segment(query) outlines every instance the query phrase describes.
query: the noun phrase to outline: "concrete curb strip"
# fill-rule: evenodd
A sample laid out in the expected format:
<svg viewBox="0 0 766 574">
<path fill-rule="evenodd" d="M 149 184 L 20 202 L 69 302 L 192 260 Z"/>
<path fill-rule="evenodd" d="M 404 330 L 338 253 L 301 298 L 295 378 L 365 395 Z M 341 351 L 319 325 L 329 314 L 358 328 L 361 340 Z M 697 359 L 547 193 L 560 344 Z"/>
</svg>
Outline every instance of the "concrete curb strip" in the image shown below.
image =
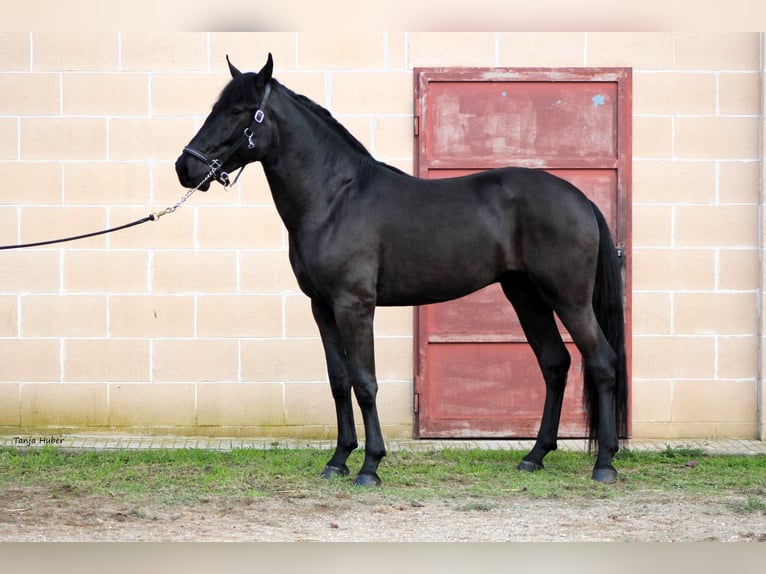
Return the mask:
<svg viewBox="0 0 766 574">
<path fill-rule="evenodd" d="M 63 435 L 38 433 L 18 436 L 0 436 L 0 448 L 26 449 L 52 446 L 71 451 L 161 449 L 198 449 L 224 451 L 241 448 L 262 449 L 285 449 L 312 448 L 330 451 L 335 445 L 333 440 L 296 439 L 292 438 L 244 438 L 108 435 Z M 734 439 L 642 439 L 628 442 L 626 449 L 638 451 L 662 451 L 668 449 L 699 449 L 709 454 L 750 455 L 766 455 L 766 441 Z M 393 439 L 386 444 L 389 452 L 405 451 L 420 452 L 446 449 L 529 450 L 535 441 L 506 439 L 494 440 L 431 440 Z M 567 451 L 586 451 L 587 441 L 576 439 L 564 439 L 558 441 L 559 449 Z"/>
</svg>

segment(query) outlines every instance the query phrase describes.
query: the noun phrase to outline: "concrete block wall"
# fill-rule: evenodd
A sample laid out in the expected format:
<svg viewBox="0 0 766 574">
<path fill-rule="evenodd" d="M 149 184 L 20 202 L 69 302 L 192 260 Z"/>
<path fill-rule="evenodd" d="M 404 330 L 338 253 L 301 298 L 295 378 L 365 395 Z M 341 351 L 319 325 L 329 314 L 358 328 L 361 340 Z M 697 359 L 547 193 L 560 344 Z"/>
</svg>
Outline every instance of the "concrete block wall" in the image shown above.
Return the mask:
<svg viewBox="0 0 766 574">
<path fill-rule="evenodd" d="M 633 431 L 637 437 L 756 437 L 762 430 L 761 362 L 761 223 L 763 40 L 759 34 L 622 33 L 104 33 L 0 33 L 0 177 L 0 244 L 37 241 L 122 224 L 175 203 L 183 193 L 176 180 L 172 163 L 199 126 L 228 78 L 225 54 L 242 70 L 259 70 L 269 50 L 274 56 L 276 78 L 328 108 L 377 158 L 412 172 L 413 66 L 630 66 L 634 68 L 633 169 Z M 259 166 L 248 167 L 235 190 L 197 193 L 176 213 L 134 229 L 56 247 L 0 252 L 0 432 L 34 430 L 334 437 L 335 418 L 320 344 L 306 298 L 300 294 L 287 261 L 287 240 Z M 412 436 L 412 310 L 380 309 L 376 319 L 381 421 L 388 437 Z"/>
</svg>

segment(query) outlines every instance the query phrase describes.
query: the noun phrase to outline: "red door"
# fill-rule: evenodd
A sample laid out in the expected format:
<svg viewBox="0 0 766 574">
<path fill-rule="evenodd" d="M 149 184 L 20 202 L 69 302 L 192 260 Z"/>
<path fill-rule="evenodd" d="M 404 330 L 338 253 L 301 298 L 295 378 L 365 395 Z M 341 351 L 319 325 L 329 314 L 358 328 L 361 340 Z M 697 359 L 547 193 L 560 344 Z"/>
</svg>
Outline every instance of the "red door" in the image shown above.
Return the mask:
<svg viewBox="0 0 766 574">
<path fill-rule="evenodd" d="M 630 175 L 631 69 L 422 69 L 415 69 L 416 171 L 421 178 L 444 178 L 507 165 L 541 168 L 571 181 L 599 205 L 610 225 L 625 265 L 628 360 L 630 356 Z M 511 306 L 497 284 L 455 301 L 416 308 L 416 434 L 420 437 L 536 437 L 545 395 L 543 377 Z M 560 437 L 584 437 L 585 425 L 582 405 L 582 369 L 580 355 L 564 328 L 560 327 L 572 359 L 560 428 Z"/>
</svg>

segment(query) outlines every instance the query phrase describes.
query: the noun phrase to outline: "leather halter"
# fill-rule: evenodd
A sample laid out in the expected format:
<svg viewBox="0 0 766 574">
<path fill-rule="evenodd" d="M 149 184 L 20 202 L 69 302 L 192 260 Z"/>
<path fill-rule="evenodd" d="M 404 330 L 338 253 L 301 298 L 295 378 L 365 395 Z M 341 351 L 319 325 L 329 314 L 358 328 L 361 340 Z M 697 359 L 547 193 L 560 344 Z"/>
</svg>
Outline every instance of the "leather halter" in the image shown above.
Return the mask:
<svg viewBox="0 0 766 574">
<path fill-rule="evenodd" d="M 190 146 L 183 147 L 183 152 L 188 154 L 206 164 L 209 169 L 212 176 L 226 188 L 237 182 L 245 166 L 242 166 L 233 182 L 230 182 L 228 173 L 224 171 L 219 171 L 223 166 L 224 162 L 237 150 L 239 146 L 233 146 L 223 157 L 223 159 L 213 158 L 212 159 L 202 152 Z M 244 129 L 243 134 L 247 141 L 247 145 L 248 149 L 255 149 L 255 144 L 253 141 L 254 133 L 254 129 L 264 121 L 265 117 L 264 109 L 271 93 L 271 82 L 266 84 L 262 100 L 254 115 L 252 123 L 248 127 Z"/>
</svg>

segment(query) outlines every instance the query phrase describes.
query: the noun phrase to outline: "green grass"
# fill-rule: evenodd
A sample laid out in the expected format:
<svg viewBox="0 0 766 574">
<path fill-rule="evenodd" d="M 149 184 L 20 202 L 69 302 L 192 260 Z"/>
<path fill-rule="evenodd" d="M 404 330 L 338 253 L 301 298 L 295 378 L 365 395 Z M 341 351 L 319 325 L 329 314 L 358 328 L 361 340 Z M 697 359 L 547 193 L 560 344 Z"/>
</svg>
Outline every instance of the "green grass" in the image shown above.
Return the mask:
<svg viewBox="0 0 766 574">
<path fill-rule="evenodd" d="M 736 502 L 731 504 L 731 507 L 735 512 L 743 514 L 756 513 L 761 513 L 766 514 L 766 499 L 762 496 L 760 497 L 750 494 L 747 499 L 741 502 Z"/>
<path fill-rule="evenodd" d="M 668 450 L 656 453 L 621 451 L 614 462 L 621 474 L 618 483 L 608 487 L 589 480 L 593 458 L 585 453 L 553 452 L 546 459 L 546 471 L 531 474 L 518 472 L 513 469 L 525 453 L 514 451 L 448 449 L 434 452 L 395 452 L 385 458 L 379 470 L 385 486 L 374 495 L 407 500 L 453 499 L 465 510 L 490 510 L 494 501 L 514 496 L 577 499 L 617 497 L 648 491 L 671 493 L 677 491 L 708 496 L 736 494 L 745 500 L 734 509 L 739 512 L 766 512 L 766 456 L 714 456 L 691 450 Z M 249 499 L 268 496 L 308 497 L 352 497 L 360 500 L 373 499 L 367 490 L 353 487 L 353 477 L 325 481 L 318 477 L 331 452 L 312 449 L 236 450 L 229 452 L 194 450 L 158 450 L 66 453 L 53 446 L 23 452 L 15 449 L 0 449 L 0 497 L 5 489 L 21 487 L 46 490 L 53 496 L 65 497 L 73 493 L 117 496 L 172 505 L 193 505 L 214 497 Z M 363 453 L 355 452 L 348 464 L 353 470 L 361 465 Z"/>
</svg>

